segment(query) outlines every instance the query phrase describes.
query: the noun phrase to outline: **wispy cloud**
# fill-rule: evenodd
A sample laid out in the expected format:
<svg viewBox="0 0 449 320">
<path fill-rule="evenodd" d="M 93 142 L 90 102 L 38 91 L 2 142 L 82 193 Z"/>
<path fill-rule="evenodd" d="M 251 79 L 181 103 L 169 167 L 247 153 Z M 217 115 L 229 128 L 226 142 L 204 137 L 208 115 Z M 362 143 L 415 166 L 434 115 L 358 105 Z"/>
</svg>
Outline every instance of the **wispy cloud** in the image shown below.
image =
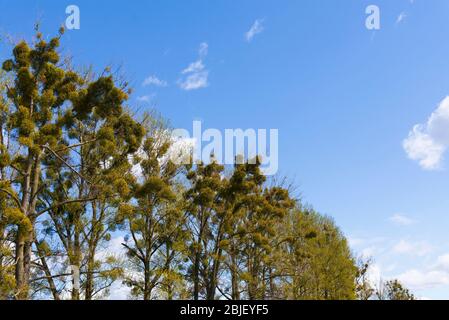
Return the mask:
<svg viewBox="0 0 449 320">
<path fill-rule="evenodd" d="M 392 250 L 395 253 L 400 254 L 404 254 L 413 256 L 417 256 L 421 257 L 425 256 L 433 251 L 434 247 L 425 241 L 415 242 L 405 240 L 401 240 L 395 245 L 394 246 Z"/>
<path fill-rule="evenodd" d="M 443 286 L 449 286 L 449 254 L 444 254 L 437 257 L 435 262 L 431 263 L 428 263 L 426 268 L 420 269 L 415 268 L 408 270 L 403 273 L 396 276 L 395 278 L 399 279 L 403 283 L 414 290 L 421 290 L 435 288 Z"/>
<path fill-rule="evenodd" d="M 168 86 L 168 83 L 165 81 L 160 79 L 156 76 L 155 75 L 151 75 L 145 79 L 143 83 L 143 86 L 151 86 L 164 87 Z"/>
<path fill-rule="evenodd" d="M 405 272 L 397 276 L 398 279 L 407 286 L 415 290 L 420 290 L 438 287 L 444 285 L 449 285 L 449 275 L 446 271 L 440 270 L 423 270 L 413 269 Z"/>
<path fill-rule="evenodd" d="M 204 42 L 200 44 L 199 50 L 198 54 L 199 53 L 200 58 L 206 57 L 208 53 L 208 49 L 209 47 L 207 43 L 205 42 Z"/>
<path fill-rule="evenodd" d="M 398 16 L 396 22 L 396 24 L 400 24 L 402 22 L 406 19 L 407 15 L 405 12 L 401 12 Z"/>
<path fill-rule="evenodd" d="M 417 222 L 416 221 L 402 214 L 395 214 L 389 218 L 389 222 L 390 221 L 395 224 L 401 226 L 408 226 L 413 224 Z"/>
<path fill-rule="evenodd" d="M 246 41 L 251 42 L 256 35 L 259 34 L 264 31 L 263 20 L 264 19 L 257 19 L 253 24 L 251 27 L 245 34 Z"/>
<path fill-rule="evenodd" d="M 195 90 L 207 87 L 209 84 L 208 80 L 209 72 L 206 68 L 203 60 L 208 54 L 208 44 L 204 42 L 200 44 L 198 52 L 199 59 L 189 64 L 188 67 L 181 71 L 181 75 L 185 76 L 178 80 L 178 84 L 181 89 L 188 91 Z"/>
<path fill-rule="evenodd" d="M 202 60 L 198 60 L 198 61 L 193 62 L 186 68 L 181 72 L 182 74 L 195 73 L 203 71 L 205 68 L 205 67 Z"/>
<path fill-rule="evenodd" d="M 204 71 L 200 72 L 191 74 L 184 79 L 184 80 L 179 82 L 179 86 L 184 90 L 188 91 L 195 90 L 203 88 L 205 88 L 209 85 L 208 80 L 208 75 L 209 75 L 208 71 Z"/>
<path fill-rule="evenodd" d="M 449 146 L 449 96 L 439 103 L 437 108 L 431 115 L 425 124 L 418 124 L 413 127 L 408 136 L 403 142 L 403 147 L 409 158 L 418 162 L 423 169 L 430 170 L 440 169 L 442 165 L 444 154 Z"/>
<path fill-rule="evenodd" d="M 154 94 L 149 94 L 151 95 L 146 95 L 137 97 L 137 101 L 141 102 L 145 102 L 148 103 L 152 101 L 154 100 L 152 99 L 154 99 L 156 95 Z"/>
<path fill-rule="evenodd" d="M 349 242 L 350 247 L 358 252 L 363 258 L 368 259 L 374 256 L 380 255 L 386 251 L 385 244 L 388 238 L 382 237 L 358 237 L 348 236 L 347 238 Z"/>
</svg>

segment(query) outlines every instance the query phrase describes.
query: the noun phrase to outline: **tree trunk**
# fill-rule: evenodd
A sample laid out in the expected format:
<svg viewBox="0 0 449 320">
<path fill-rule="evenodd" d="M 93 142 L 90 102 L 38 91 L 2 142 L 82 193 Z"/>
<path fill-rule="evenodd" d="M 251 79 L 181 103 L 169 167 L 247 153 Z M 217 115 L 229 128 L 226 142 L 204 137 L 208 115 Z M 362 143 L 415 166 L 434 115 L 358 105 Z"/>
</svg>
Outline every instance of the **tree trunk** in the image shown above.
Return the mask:
<svg viewBox="0 0 449 320">
<path fill-rule="evenodd" d="M 18 231 L 18 235 L 17 235 L 15 247 L 16 247 L 15 253 L 16 257 L 15 278 L 16 282 L 17 294 L 16 298 L 20 300 L 24 300 L 28 299 L 28 285 L 25 281 L 24 255 L 25 245 L 25 237 L 23 229 L 24 228 L 19 226 Z"/>
<path fill-rule="evenodd" d="M 41 155 L 39 154 L 34 157 L 30 151 L 28 151 L 27 170 L 26 168 L 24 179 L 22 186 L 22 190 L 23 196 L 21 202 L 21 211 L 29 220 L 33 230 L 25 230 L 24 226 L 19 226 L 16 241 L 16 267 L 15 273 L 17 289 L 17 299 L 22 300 L 27 300 L 29 297 L 29 286 L 31 271 L 31 253 L 34 228 L 34 221 L 35 209 L 37 201 L 37 194 L 39 186 L 40 172 L 40 161 Z"/>
<path fill-rule="evenodd" d="M 231 274 L 231 280 L 232 292 L 231 294 L 232 300 L 240 300 L 239 281 L 238 271 L 237 264 L 236 251 L 234 245 L 233 245 L 230 252 L 231 258 L 231 266 L 230 270 Z"/>
<path fill-rule="evenodd" d="M 143 299 L 146 301 L 147 301 L 151 300 L 151 296 L 150 279 L 150 264 L 147 258 L 144 265 L 144 295 Z"/>
<path fill-rule="evenodd" d="M 93 298 L 93 282 L 94 262 L 94 258 L 92 252 L 89 252 L 88 260 L 87 265 L 87 269 L 85 289 L 85 300 L 92 300 Z"/>
</svg>

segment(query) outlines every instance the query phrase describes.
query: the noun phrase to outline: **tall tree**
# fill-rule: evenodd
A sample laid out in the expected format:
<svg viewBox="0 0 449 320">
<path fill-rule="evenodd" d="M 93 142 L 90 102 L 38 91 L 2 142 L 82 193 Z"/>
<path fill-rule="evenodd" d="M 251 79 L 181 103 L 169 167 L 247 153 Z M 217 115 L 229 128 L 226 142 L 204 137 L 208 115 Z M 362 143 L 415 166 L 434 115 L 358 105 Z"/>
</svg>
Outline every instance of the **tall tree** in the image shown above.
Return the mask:
<svg viewBox="0 0 449 320">
<path fill-rule="evenodd" d="M 232 217 L 234 229 L 229 240 L 228 252 L 230 256 L 230 271 L 232 282 L 232 295 L 234 299 L 240 298 L 241 290 L 239 285 L 242 281 L 245 285 L 244 291 L 248 299 L 265 299 L 267 292 L 267 279 L 270 267 L 266 264 L 273 249 L 271 241 L 275 235 L 275 227 L 293 205 L 294 201 L 290 197 L 288 191 L 280 187 L 269 187 L 265 186 L 266 178 L 260 170 L 260 160 L 256 158 L 241 164 L 237 164 L 231 179 L 230 188 L 231 197 L 234 201 Z"/>
<path fill-rule="evenodd" d="M 145 300 L 153 299 L 159 293 L 155 291 L 163 281 L 167 294 L 172 297 L 168 279 L 173 276 L 173 262 L 177 257 L 177 250 L 181 248 L 180 239 L 184 237 L 182 208 L 175 202 L 180 198 L 175 194 L 176 188 L 175 179 L 180 168 L 173 163 L 167 154 L 171 145 L 171 139 L 163 123 L 158 119 L 147 118 L 144 124 L 147 130 L 147 134 L 142 147 L 133 159 L 135 164 L 134 171 L 136 180 L 132 186 L 128 201 L 121 204 L 117 217 L 117 222 L 125 226 L 128 234 L 126 243 L 123 243 L 129 259 L 130 271 L 125 277 L 124 283 L 132 288 L 132 294 Z"/>
<path fill-rule="evenodd" d="M 343 300 L 355 298 L 355 282 L 357 271 L 355 264 L 345 238 L 331 220 L 320 215 L 311 209 L 305 208 L 298 204 L 296 208 L 290 212 L 278 226 L 279 243 L 282 243 L 273 253 L 275 285 L 277 286 L 273 298 L 282 299 L 305 300 Z"/>
<path fill-rule="evenodd" d="M 57 159 L 53 159 L 52 171 L 47 170 L 47 177 L 49 188 L 43 198 L 49 204 L 62 201 L 73 196 L 91 199 L 82 204 L 76 203 L 59 207 L 49 210 L 49 218 L 44 222 L 46 226 L 42 233 L 43 238 L 40 243 L 44 242 L 46 238 L 57 235 L 62 252 L 66 252 L 67 260 L 67 265 L 79 270 L 80 280 L 80 288 L 84 290 L 84 298 L 90 300 L 109 287 L 112 283 L 121 273 L 113 256 L 103 256 L 99 260 L 97 256 L 98 250 L 104 246 L 110 239 L 110 232 L 115 230 L 113 218 L 117 204 L 130 193 L 128 184 L 132 182 L 133 176 L 123 172 L 129 172 L 131 165 L 128 160 L 128 155 L 136 149 L 137 145 L 132 147 L 123 141 L 130 132 L 119 133 L 119 128 L 136 126 L 136 130 L 141 130 L 137 124 L 133 122 L 126 112 L 116 121 L 120 123 L 104 121 L 94 114 L 78 123 L 70 132 L 72 140 L 78 144 L 66 157 L 65 161 L 76 167 L 83 178 L 77 180 L 73 172 L 66 172 L 57 166 Z M 81 296 L 81 291 L 75 288 L 72 291 L 72 299 L 78 300 Z M 133 136 L 138 140 L 141 134 L 136 131 Z M 79 156 L 74 156 L 75 151 Z M 117 130 L 113 129 L 117 124 Z"/>
<path fill-rule="evenodd" d="M 375 293 L 375 290 L 368 276 L 369 274 L 369 270 L 371 266 L 371 259 L 364 259 L 363 257 L 359 257 L 357 260 L 356 268 L 357 266 L 356 283 L 356 291 L 357 299 L 365 301 L 371 299 Z"/>
<path fill-rule="evenodd" d="M 396 280 L 390 280 L 385 282 L 381 282 L 380 286 L 376 289 L 376 298 L 379 300 L 416 300 L 416 297 L 411 293 L 409 289 L 405 287 L 402 283 L 395 279 Z"/>
<path fill-rule="evenodd" d="M 10 224 L 16 227 L 15 252 L 15 263 L 16 299 L 28 299 L 29 292 L 32 268 L 32 251 L 36 241 L 36 222 L 49 212 L 70 206 L 75 217 L 80 214 L 80 205 L 97 198 L 98 193 L 87 199 L 84 192 L 72 192 L 58 202 L 47 203 L 44 198 L 53 187 L 49 182 L 55 170 L 59 170 L 61 175 L 70 175 L 80 185 L 89 180 L 79 171 L 78 164 L 74 158 L 69 161 L 68 154 L 73 153 L 76 148 L 91 143 L 90 141 L 74 142 L 71 132 L 79 123 L 93 114 L 104 121 L 103 125 L 114 134 L 123 132 L 123 143 L 131 151 L 139 142 L 140 128 L 129 118 L 122 116 L 124 102 L 127 98 L 127 93 L 115 86 L 112 76 L 103 76 L 92 82 L 87 82 L 77 73 L 61 64 L 57 50 L 63 29 L 58 36 L 47 42 L 38 32 L 36 42 L 31 47 L 23 40 L 13 49 L 13 58 L 3 63 L 3 68 L 13 79 L 13 85 L 7 87 L 7 97 L 12 102 L 6 121 L 11 132 L 9 143 L 13 145 L 16 152 L 4 154 L 3 168 L 12 174 L 12 179 L 2 180 L 0 191 L 8 196 L 8 200 L 12 203 L 5 210 Z M 79 261 L 79 252 L 74 252 L 74 258 Z M 74 227 L 80 228 L 75 222 Z"/>
<path fill-rule="evenodd" d="M 227 222 L 228 214 L 224 207 L 224 203 L 223 194 L 226 181 L 222 176 L 224 167 L 216 163 L 212 158 L 211 163 L 206 165 L 202 163 L 190 167 L 187 176 L 191 186 L 186 193 L 188 220 L 188 225 L 191 236 L 189 247 L 190 247 L 190 259 L 191 263 L 190 276 L 193 286 L 193 299 L 197 300 L 201 297 L 210 300 L 216 299 L 216 292 L 221 264 L 223 260 L 223 249 L 226 244 L 225 233 L 225 223 Z"/>
<path fill-rule="evenodd" d="M 0 192 L 0 299 L 6 299 L 12 297 L 15 288 L 14 269 L 14 259 L 13 246 L 14 232 L 7 226 L 12 222 L 10 214 L 7 210 L 10 206 L 14 204 L 10 198 L 8 193 L 4 192 Z M 11 179 L 6 169 L 9 159 L 10 146 L 9 141 L 10 131 L 8 128 L 7 122 L 9 111 L 9 103 L 5 94 L 8 83 L 8 80 L 5 76 L 3 71 L 0 71 L 0 182 L 0 188 L 4 189 L 8 186 L 5 182 Z"/>
</svg>

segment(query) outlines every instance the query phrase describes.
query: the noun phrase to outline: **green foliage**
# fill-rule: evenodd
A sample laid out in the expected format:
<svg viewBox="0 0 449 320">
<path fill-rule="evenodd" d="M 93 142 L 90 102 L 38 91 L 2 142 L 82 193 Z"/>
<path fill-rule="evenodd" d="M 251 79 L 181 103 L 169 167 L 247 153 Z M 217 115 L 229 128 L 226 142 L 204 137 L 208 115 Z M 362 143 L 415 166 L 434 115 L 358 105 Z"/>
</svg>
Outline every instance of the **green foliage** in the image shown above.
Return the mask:
<svg viewBox="0 0 449 320">
<path fill-rule="evenodd" d="M 362 300 L 364 301 L 369 300 L 374 296 L 375 290 L 372 284 L 369 279 L 368 275 L 371 265 L 371 261 L 369 258 L 368 260 L 361 258 L 359 258 L 356 263 L 357 267 L 356 280 L 356 295 L 358 300 Z"/>
<path fill-rule="evenodd" d="M 11 224 L 16 225 L 20 227 L 23 233 L 27 235 L 32 231 L 32 224 L 30 220 L 20 209 L 16 208 L 4 208 L 3 214 L 2 216 L 6 224 Z"/>
<path fill-rule="evenodd" d="M 32 282 L 36 291 L 49 291 L 55 299 L 59 296 L 64 280 L 53 280 L 52 274 L 61 270 L 50 270 L 48 260 L 63 249 L 67 265 L 79 266 L 82 270 L 82 284 L 85 288 L 85 298 L 90 299 L 99 292 L 94 280 L 101 284 L 99 288 L 106 288 L 103 280 L 108 278 L 115 280 L 99 263 L 95 256 L 101 245 L 110 239 L 108 222 L 111 218 L 111 208 L 130 193 L 129 184 L 134 178 L 130 175 L 118 174 L 129 169 L 128 154 L 136 151 L 142 140 L 144 130 L 125 110 L 123 105 L 128 97 L 126 88 L 117 86 L 113 76 L 108 74 L 98 77 L 82 75 L 60 63 L 58 49 L 63 30 L 59 35 L 47 41 L 38 33 L 37 40 L 32 46 L 23 40 L 13 48 L 12 57 L 2 64 L 9 85 L 1 85 L 0 125 L 1 137 L 0 152 L 1 192 L 7 204 L 3 210 L 0 223 L 8 231 L 15 231 L 16 261 L 15 272 L 18 298 L 25 299 L 30 296 L 31 276 L 48 279 L 48 283 Z M 41 266 L 32 270 L 33 266 L 28 263 L 32 250 L 39 258 Z M 80 293 L 73 289 L 71 298 L 80 299 Z M 42 230 L 35 227 L 38 220 L 46 227 Z M 50 290 L 37 288 L 39 284 Z M 97 278 L 94 274 L 103 275 Z"/>
<path fill-rule="evenodd" d="M 377 299 L 382 300 L 416 300 L 415 296 L 397 280 L 391 280 L 380 284 L 380 287 L 376 291 L 376 295 Z"/>
<path fill-rule="evenodd" d="M 0 77 L 0 299 L 52 298 L 57 300 L 69 296 L 73 299 L 97 299 L 106 297 L 112 284 L 119 280 L 129 287 L 134 297 L 145 299 L 368 299 L 373 293 L 365 278 L 367 268 L 357 267 L 346 240 L 332 220 L 302 206 L 290 193 L 288 189 L 269 180 L 261 171 L 259 158 L 236 161 L 234 168 L 226 168 L 215 162 L 179 166 L 170 161 L 169 155 L 173 146 L 168 125 L 161 117 L 146 114 L 139 122 L 125 106 L 129 92 L 125 84 L 118 84 L 108 68 L 97 78 L 92 72 L 80 73 L 62 63 L 58 51 L 62 30 L 58 36 L 46 41 L 39 32 L 33 45 L 21 40 L 14 48 L 10 59 L 3 62 Z M 388 282 L 379 297 L 394 300 L 413 299 L 413 295 L 398 282 Z M 116 236 L 116 232 L 125 237 L 121 245 L 125 253 L 107 251 Z M 80 278 L 66 274 L 69 265 L 80 269 Z M 70 289 L 72 280 L 79 280 L 82 287 Z"/>
<path fill-rule="evenodd" d="M 124 244 L 131 268 L 135 272 L 124 276 L 124 283 L 130 287 L 133 295 L 148 300 L 162 294 L 156 290 L 159 283 L 163 283 L 161 289 L 169 299 L 175 297 L 174 288 L 182 290 L 183 283 L 181 274 L 177 271 L 184 252 L 183 246 L 185 234 L 184 219 L 182 213 L 183 204 L 176 192 L 177 186 L 175 180 L 178 171 L 170 161 L 165 158 L 170 142 L 167 136 L 161 133 L 166 130 L 162 121 L 155 121 L 146 117 L 144 124 L 147 134 L 140 150 L 134 161 L 139 173 L 133 185 L 129 202 L 121 203 L 115 220 L 127 226 L 127 231 L 131 240 Z"/>
</svg>

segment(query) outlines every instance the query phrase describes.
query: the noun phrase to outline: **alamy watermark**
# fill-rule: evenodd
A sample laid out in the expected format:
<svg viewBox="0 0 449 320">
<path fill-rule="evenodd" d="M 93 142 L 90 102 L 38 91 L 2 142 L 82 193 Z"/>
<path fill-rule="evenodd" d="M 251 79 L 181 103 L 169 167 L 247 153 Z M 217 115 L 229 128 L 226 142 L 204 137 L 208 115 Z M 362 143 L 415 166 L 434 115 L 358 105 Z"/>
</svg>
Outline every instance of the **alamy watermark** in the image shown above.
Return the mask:
<svg viewBox="0 0 449 320">
<path fill-rule="evenodd" d="M 376 5 L 370 5 L 366 8 L 365 13 L 368 15 L 365 21 L 365 25 L 368 30 L 380 30 L 381 26 L 380 13 L 380 8 Z"/>
<path fill-rule="evenodd" d="M 192 133 L 186 129 L 177 129 L 172 132 L 172 138 L 174 142 L 174 150 L 170 155 L 172 161 L 179 164 L 187 164 L 203 162 L 208 163 L 213 160 L 222 165 L 233 165 L 236 163 L 240 164 L 246 161 L 253 164 L 260 160 L 262 172 L 267 175 L 274 175 L 278 172 L 279 166 L 279 129 L 226 129 L 222 131 L 218 129 L 210 128 L 203 130 L 201 121 L 193 121 L 192 129 Z"/>
<path fill-rule="evenodd" d="M 78 6 L 76 5 L 68 5 L 66 9 L 66 14 L 70 16 L 66 17 L 65 25 L 68 30 L 79 30 L 81 26 L 80 14 L 80 10 Z"/>
<path fill-rule="evenodd" d="M 365 25 L 368 30 L 380 30 L 381 26 L 380 13 L 380 8 L 376 5 L 372 4 L 367 6 L 365 10 L 365 14 L 368 15 L 365 21 Z M 67 6 L 65 11 L 68 16 L 66 17 L 65 25 L 68 30 L 79 30 L 81 26 L 80 14 L 80 10 L 79 6 L 73 4 L 68 6 Z"/>
</svg>

